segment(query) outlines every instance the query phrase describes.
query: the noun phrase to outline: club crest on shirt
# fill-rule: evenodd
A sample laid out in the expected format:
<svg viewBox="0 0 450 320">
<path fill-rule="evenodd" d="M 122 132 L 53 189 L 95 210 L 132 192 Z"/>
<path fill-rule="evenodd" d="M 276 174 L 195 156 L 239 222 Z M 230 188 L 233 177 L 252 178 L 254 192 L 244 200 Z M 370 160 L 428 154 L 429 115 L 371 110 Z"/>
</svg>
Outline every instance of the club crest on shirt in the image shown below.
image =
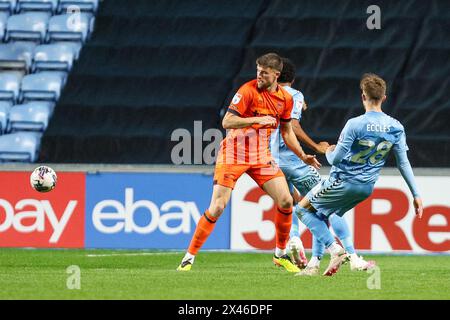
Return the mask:
<svg viewBox="0 0 450 320">
<path fill-rule="evenodd" d="M 239 103 L 242 97 L 242 95 L 238 93 L 236 93 L 233 98 L 232 100 L 232 104 L 236 104 L 235 105 Z"/>
</svg>

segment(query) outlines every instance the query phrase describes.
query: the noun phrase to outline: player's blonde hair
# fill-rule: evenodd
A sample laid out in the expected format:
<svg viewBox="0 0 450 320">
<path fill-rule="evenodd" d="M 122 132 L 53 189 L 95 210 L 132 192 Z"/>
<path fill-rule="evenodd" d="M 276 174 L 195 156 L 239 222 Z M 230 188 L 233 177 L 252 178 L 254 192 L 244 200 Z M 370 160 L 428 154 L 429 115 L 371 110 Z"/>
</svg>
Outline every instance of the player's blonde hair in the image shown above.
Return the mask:
<svg viewBox="0 0 450 320">
<path fill-rule="evenodd" d="M 266 68 L 268 67 L 280 72 L 282 71 L 283 67 L 283 63 L 282 59 L 278 54 L 274 53 L 269 53 L 264 55 L 257 58 L 256 63 L 258 65 Z"/>
<path fill-rule="evenodd" d="M 360 82 L 360 87 L 363 92 L 369 100 L 379 101 L 385 96 L 386 92 L 386 82 L 382 78 L 375 74 L 371 73 L 367 73 L 363 75 L 363 76 Z"/>
</svg>

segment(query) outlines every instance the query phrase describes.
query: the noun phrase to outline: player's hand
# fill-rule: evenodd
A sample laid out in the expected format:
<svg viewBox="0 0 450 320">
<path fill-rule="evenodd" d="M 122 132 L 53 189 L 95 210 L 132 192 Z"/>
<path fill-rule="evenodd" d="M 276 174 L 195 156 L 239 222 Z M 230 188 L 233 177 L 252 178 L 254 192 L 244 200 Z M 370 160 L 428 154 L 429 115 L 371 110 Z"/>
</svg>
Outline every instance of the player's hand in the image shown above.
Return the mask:
<svg viewBox="0 0 450 320">
<path fill-rule="evenodd" d="M 271 116 L 264 116 L 262 117 L 258 117 L 257 120 L 258 121 L 257 123 L 263 126 L 274 127 L 276 127 L 277 123 L 277 119 Z"/>
<path fill-rule="evenodd" d="M 420 218 L 421 218 L 423 213 L 423 206 L 421 198 L 415 196 L 413 204 L 414 202 L 415 214 Z"/>
<path fill-rule="evenodd" d="M 312 166 L 317 169 L 320 169 L 321 167 L 321 165 L 319 161 L 317 160 L 315 155 L 305 155 L 305 157 L 301 159 L 301 160 L 307 164 Z"/>
<path fill-rule="evenodd" d="M 331 145 L 326 149 L 326 153 L 333 152 L 335 150 L 336 146 L 337 145 Z"/>
<path fill-rule="evenodd" d="M 323 141 L 319 143 L 316 151 L 321 154 L 325 154 L 326 151 L 329 146 L 330 146 L 328 142 Z"/>
<path fill-rule="evenodd" d="M 308 109 L 308 105 L 306 101 L 303 102 L 302 111 L 306 111 Z"/>
</svg>

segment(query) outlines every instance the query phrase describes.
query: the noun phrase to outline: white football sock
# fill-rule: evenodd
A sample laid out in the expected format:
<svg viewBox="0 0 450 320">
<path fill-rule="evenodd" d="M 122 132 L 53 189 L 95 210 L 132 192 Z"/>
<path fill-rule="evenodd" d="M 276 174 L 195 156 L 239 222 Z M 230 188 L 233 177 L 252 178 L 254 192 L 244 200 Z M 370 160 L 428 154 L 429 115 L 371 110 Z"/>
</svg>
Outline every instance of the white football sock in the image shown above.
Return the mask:
<svg viewBox="0 0 450 320">
<path fill-rule="evenodd" d="M 276 257 L 280 257 L 286 254 L 286 249 L 280 249 L 277 247 L 276 246 L 275 253 Z"/>
<path fill-rule="evenodd" d="M 342 247 L 335 242 L 334 242 L 327 248 L 332 255 L 339 255 L 343 253 L 344 251 Z"/>
<path fill-rule="evenodd" d="M 195 256 L 191 254 L 188 252 L 187 251 L 182 261 L 185 261 L 191 259 L 192 264 L 193 263 L 195 259 Z"/>
<path fill-rule="evenodd" d="M 320 257 L 314 256 L 310 258 L 310 260 L 307 266 L 307 267 L 311 268 L 320 267 L 320 261 L 321 263 Z"/>
</svg>

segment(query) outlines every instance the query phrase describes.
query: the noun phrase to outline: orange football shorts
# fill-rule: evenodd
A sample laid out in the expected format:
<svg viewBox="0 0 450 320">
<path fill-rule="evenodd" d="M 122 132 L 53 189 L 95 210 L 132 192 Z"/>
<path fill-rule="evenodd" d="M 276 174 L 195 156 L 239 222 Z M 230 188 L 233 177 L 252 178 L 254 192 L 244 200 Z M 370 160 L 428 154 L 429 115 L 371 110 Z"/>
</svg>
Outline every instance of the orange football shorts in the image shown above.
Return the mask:
<svg viewBox="0 0 450 320">
<path fill-rule="evenodd" d="M 273 161 L 268 164 L 216 164 L 214 175 L 214 185 L 218 184 L 227 187 L 234 189 L 236 182 L 243 173 L 247 173 L 261 188 L 265 182 L 266 182 L 277 177 L 284 177 L 284 174 L 274 161 Z"/>
</svg>

